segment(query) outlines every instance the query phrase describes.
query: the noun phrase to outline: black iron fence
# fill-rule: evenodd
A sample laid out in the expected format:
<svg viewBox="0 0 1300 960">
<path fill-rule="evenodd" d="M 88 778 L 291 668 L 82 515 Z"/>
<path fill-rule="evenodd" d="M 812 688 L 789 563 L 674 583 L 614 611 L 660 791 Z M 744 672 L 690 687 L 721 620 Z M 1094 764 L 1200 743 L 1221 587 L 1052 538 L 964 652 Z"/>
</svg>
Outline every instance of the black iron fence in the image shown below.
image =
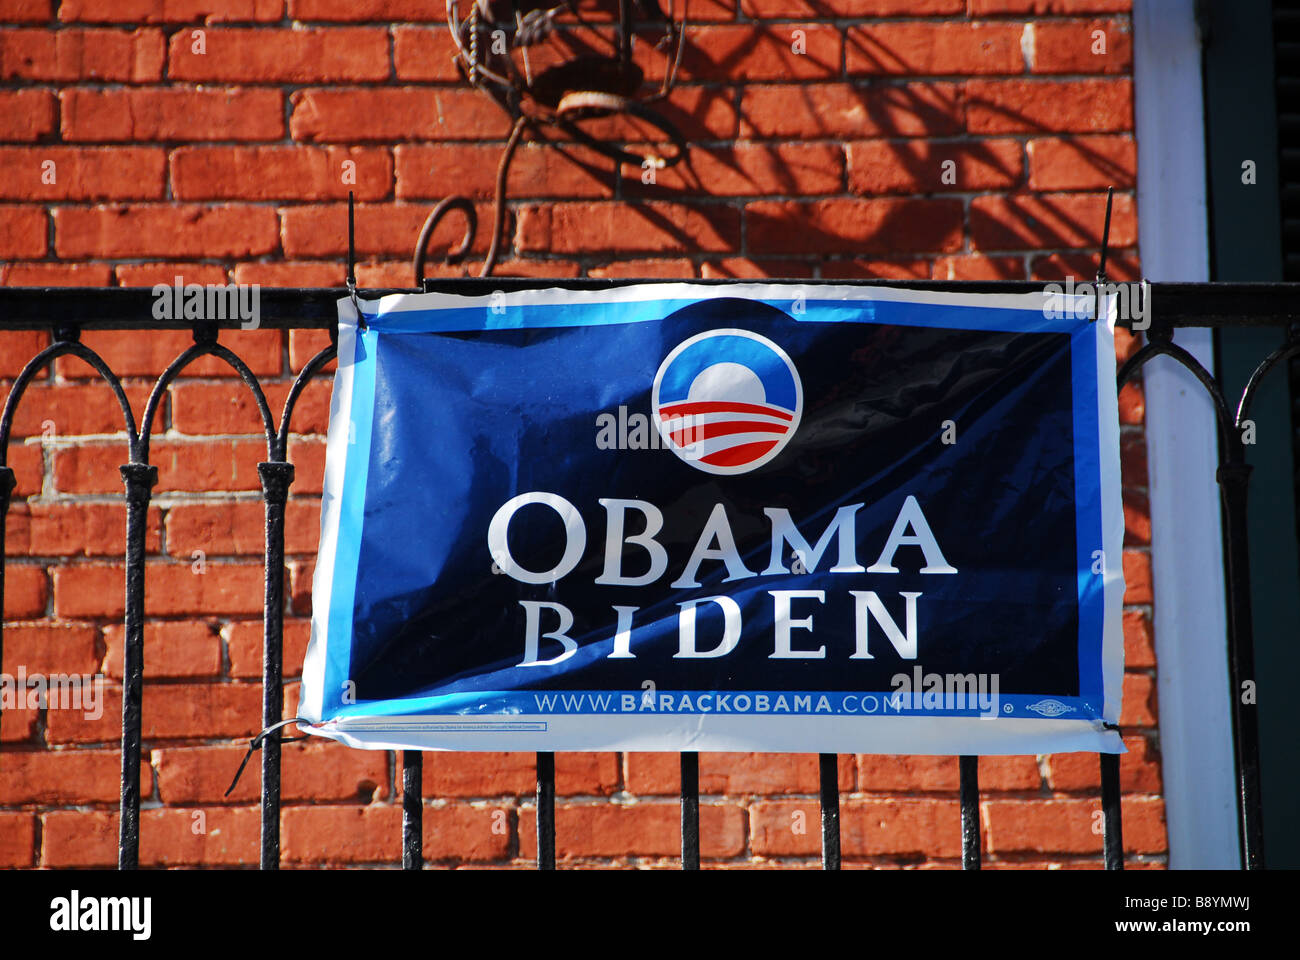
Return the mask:
<svg viewBox="0 0 1300 960">
<path fill-rule="evenodd" d="M 112 389 L 122 413 L 128 440 L 127 462 L 120 467 L 127 507 L 125 558 L 125 633 L 122 702 L 119 868 L 132 869 L 138 864 L 144 636 L 146 518 L 158 469 L 148 461 L 155 415 L 170 384 L 196 359 L 209 355 L 228 363 L 253 393 L 265 433 L 268 459 L 258 465 L 266 514 L 262 732 L 249 745 L 261 751 L 261 868 L 278 869 L 280 859 L 280 731 L 294 721 L 282 719 L 285 507 L 295 468 L 286 458 L 291 419 L 302 388 L 336 356 L 334 343 L 313 356 L 294 381 L 277 424 L 257 377 L 237 355 L 217 341 L 221 329 L 239 329 L 240 319 L 200 323 L 155 319 L 149 289 L 0 289 L 0 331 L 41 330 L 53 332 L 52 344 L 30 359 L 10 389 L 0 419 L 0 606 L 4 595 L 5 521 L 16 481 L 5 457 L 17 407 L 35 376 L 59 356 L 76 356 L 90 364 Z M 1246 513 L 1249 475 L 1242 430 L 1262 377 L 1300 351 L 1300 284 L 1222 284 L 1154 283 L 1145 288 L 1146 344 L 1123 365 L 1117 377 L 1121 388 L 1146 362 L 1162 354 L 1185 366 L 1203 384 L 1213 402 L 1218 423 L 1228 611 L 1228 654 L 1242 866 L 1251 870 L 1263 864 L 1258 722 L 1253 700 L 1241 694 L 1255 680 Z M 120 380 L 99 355 L 79 342 L 82 330 L 156 331 L 164 329 L 192 329 L 194 342 L 170 364 L 152 388 L 141 423 L 137 425 Z M 1291 328 L 1288 341 L 1260 363 L 1233 410 L 1214 376 L 1172 339 L 1177 327 L 1273 326 Z M 268 289 L 260 292 L 261 329 L 328 329 L 337 335 L 337 289 Z M 402 866 L 410 870 L 422 867 L 422 753 L 403 750 Z M 1123 869 L 1118 755 L 1099 753 L 1104 857 L 1106 869 Z M 537 868 L 555 869 L 555 755 L 537 753 Z M 681 868 L 699 869 L 699 755 L 681 753 Z M 979 869 L 981 848 L 977 757 L 963 755 L 959 762 L 963 869 Z M 840 868 L 838 757 L 819 756 L 823 868 Z M 489 279 L 425 280 L 425 289 L 470 295 L 547 286 L 596 290 L 633 281 Z M 953 292 L 1020 293 L 1043 291 L 1043 284 L 1017 282 L 858 281 L 864 284 Z M 813 287 L 822 280 L 770 281 Z M 367 298 L 404 290 L 364 291 Z M 0 619 L 0 658 L 3 654 L 3 623 Z"/>
</svg>

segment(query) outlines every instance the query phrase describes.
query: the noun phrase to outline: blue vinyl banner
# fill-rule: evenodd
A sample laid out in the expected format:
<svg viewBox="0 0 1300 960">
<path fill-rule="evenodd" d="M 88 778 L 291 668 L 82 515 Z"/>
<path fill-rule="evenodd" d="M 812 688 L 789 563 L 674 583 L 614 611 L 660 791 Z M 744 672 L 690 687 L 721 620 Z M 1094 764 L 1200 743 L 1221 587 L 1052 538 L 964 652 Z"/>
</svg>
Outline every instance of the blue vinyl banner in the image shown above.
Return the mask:
<svg viewBox="0 0 1300 960">
<path fill-rule="evenodd" d="M 1117 732 L 1122 674 L 1122 537 L 1112 306 L 1084 297 L 958 294 L 864 286 L 672 283 L 585 290 L 540 289 L 484 296 L 398 295 L 341 305 L 338 363 L 332 405 L 312 627 L 299 708 L 305 730 L 360 747 L 481 750 L 710 750 L 950 754 L 1124 751 Z"/>
</svg>

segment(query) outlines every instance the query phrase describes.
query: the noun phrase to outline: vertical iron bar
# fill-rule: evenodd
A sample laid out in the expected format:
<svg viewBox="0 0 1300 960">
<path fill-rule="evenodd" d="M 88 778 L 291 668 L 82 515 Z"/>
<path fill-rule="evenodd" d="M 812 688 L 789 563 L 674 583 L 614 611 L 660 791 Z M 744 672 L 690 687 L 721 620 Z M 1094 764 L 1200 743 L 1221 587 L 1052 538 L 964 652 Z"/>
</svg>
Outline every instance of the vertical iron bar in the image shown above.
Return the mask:
<svg viewBox="0 0 1300 960">
<path fill-rule="evenodd" d="M 282 720 L 283 696 L 284 522 L 288 489 L 294 477 L 294 465 L 284 462 L 263 462 L 258 465 L 264 496 L 266 518 L 262 730 L 270 728 Z M 261 870 L 278 870 L 280 861 L 281 751 L 280 736 L 276 734 L 265 738 L 262 749 L 261 813 Z"/>
<path fill-rule="evenodd" d="M 1105 852 L 1107 870 L 1125 870 L 1125 836 L 1123 836 L 1123 822 L 1119 812 L 1119 753 L 1101 753 L 1101 808 L 1102 846 Z"/>
<path fill-rule="evenodd" d="M 122 713 L 119 854 L 119 870 L 134 869 L 138 867 L 141 739 L 141 705 L 142 701 L 145 556 L 146 524 L 151 491 L 157 479 L 157 468 L 151 465 L 133 462 L 119 467 L 126 488 L 127 514 L 125 597 L 125 629 Z"/>
<path fill-rule="evenodd" d="M 405 749 L 402 753 L 403 769 L 403 870 L 421 870 L 423 865 L 422 842 L 423 811 L 422 802 L 422 751 Z"/>
<path fill-rule="evenodd" d="M 1228 636 L 1230 685 L 1237 772 L 1241 862 L 1244 869 L 1261 869 L 1264 861 L 1259 758 L 1258 716 L 1253 703 L 1245 703 L 1245 684 L 1255 682 L 1248 529 L 1248 484 L 1251 466 L 1244 461 L 1239 434 L 1231 440 L 1237 448 L 1219 468 L 1218 477 L 1227 520 L 1225 529 L 1229 627 Z"/>
<path fill-rule="evenodd" d="M 960 797 L 962 842 L 962 869 L 967 870 L 981 870 L 981 847 L 979 809 L 978 756 L 963 755 L 959 757 Z"/>
<path fill-rule="evenodd" d="M 1119 770 L 1119 754 L 1104 753 L 1100 754 L 1101 792 L 1103 815 L 1103 832 L 1105 869 L 1110 870 L 1124 870 Z"/>
<path fill-rule="evenodd" d="M 16 478 L 13 470 L 6 465 L 0 467 L 0 670 L 3 666 L 3 628 L 4 618 L 3 613 L 6 559 L 6 534 L 7 514 L 10 506 L 12 493 L 16 485 Z M 0 720 L 2 720 L 3 708 L 0 703 Z"/>
<path fill-rule="evenodd" d="M 555 870 L 555 815 L 554 752 L 538 752 L 536 758 L 537 780 L 537 854 L 539 870 Z"/>
<path fill-rule="evenodd" d="M 633 13 L 631 0 L 619 0 L 620 31 L 619 44 L 619 53 L 620 75 L 626 81 L 631 75 Z"/>
<path fill-rule="evenodd" d="M 833 753 L 820 753 L 819 758 L 822 845 L 822 864 L 824 870 L 839 870 L 841 863 L 841 847 L 838 768 L 838 755 Z"/>
<path fill-rule="evenodd" d="M 680 757 L 681 795 L 681 864 L 683 870 L 700 870 L 699 824 L 699 758 L 697 752 L 681 752 Z"/>
</svg>

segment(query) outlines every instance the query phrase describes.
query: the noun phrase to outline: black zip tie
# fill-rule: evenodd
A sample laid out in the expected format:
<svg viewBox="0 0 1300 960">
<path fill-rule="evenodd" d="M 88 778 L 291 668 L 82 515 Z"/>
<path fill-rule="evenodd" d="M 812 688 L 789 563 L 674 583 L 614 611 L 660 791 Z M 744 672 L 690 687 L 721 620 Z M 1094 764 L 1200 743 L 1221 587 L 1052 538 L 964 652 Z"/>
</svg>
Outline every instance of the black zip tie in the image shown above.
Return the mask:
<svg viewBox="0 0 1300 960">
<path fill-rule="evenodd" d="M 358 323 L 362 330 L 368 329 L 357 296 L 357 284 L 355 274 L 355 242 L 354 219 L 354 192 L 349 190 L 348 199 L 348 251 L 346 284 L 348 292 L 357 315 Z"/>
<path fill-rule="evenodd" d="M 1099 265 L 1094 284 L 1094 313 L 1093 322 L 1099 322 L 1099 316 L 1101 288 L 1106 281 L 1106 267 L 1113 198 L 1113 185 L 1107 189 L 1107 199 L 1100 253 Z"/>
<path fill-rule="evenodd" d="M 235 788 L 245 768 L 248 761 L 256 750 L 260 749 L 264 741 L 275 731 L 289 724 L 297 722 L 308 723 L 304 719 L 295 716 L 272 725 L 262 731 L 250 741 L 250 746 L 238 768 L 230 786 L 224 796 L 228 798 Z M 274 741 L 281 744 L 309 739 L 307 735 L 293 737 L 279 737 Z"/>
</svg>

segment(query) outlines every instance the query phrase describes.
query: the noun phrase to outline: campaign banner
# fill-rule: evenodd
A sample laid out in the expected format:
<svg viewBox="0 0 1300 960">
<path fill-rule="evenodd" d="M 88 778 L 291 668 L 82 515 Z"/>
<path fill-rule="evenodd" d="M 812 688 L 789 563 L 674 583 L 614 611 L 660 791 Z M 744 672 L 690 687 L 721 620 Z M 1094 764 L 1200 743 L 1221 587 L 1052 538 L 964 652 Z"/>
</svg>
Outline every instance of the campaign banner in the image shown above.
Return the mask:
<svg viewBox="0 0 1300 960">
<path fill-rule="evenodd" d="M 1113 308 L 1088 296 L 979 295 L 866 286 L 662 283 L 589 290 L 537 289 L 477 297 L 420 293 L 341 303 L 338 360 L 331 410 L 311 635 L 299 704 L 304 730 L 359 747 L 476 750 L 647 750 L 977 754 L 1120 751 L 1122 536 Z"/>
</svg>

